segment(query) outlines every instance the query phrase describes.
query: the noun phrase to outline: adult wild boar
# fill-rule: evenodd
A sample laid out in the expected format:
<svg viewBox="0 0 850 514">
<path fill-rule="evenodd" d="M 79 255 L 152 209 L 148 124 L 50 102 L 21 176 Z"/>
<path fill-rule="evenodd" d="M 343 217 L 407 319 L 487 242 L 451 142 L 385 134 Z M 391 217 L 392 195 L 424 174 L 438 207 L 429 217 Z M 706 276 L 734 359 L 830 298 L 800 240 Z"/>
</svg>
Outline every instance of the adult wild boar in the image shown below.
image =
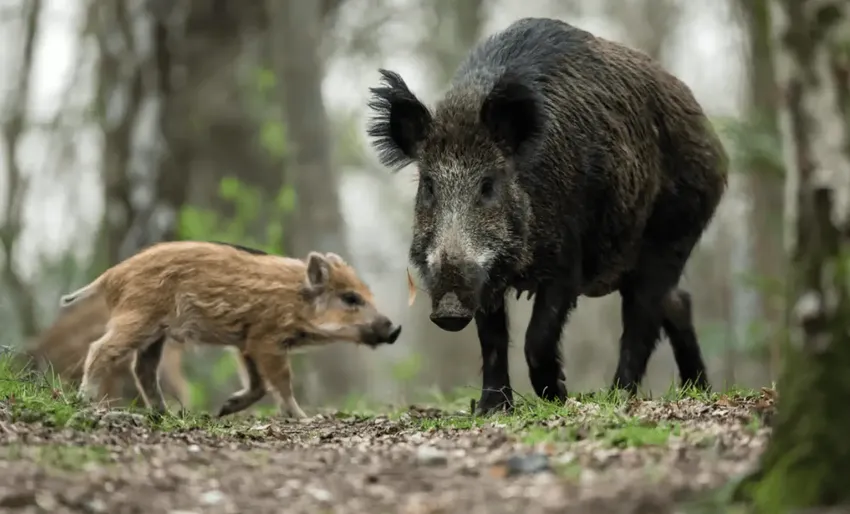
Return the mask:
<svg viewBox="0 0 850 514">
<path fill-rule="evenodd" d="M 381 69 L 382 85 L 371 89 L 373 117 L 368 131 L 382 163 L 396 171 L 415 161 L 419 177 L 414 209 L 414 231 L 409 256 L 432 299 L 431 320 L 441 329 L 458 332 L 475 319 L 483 358 L 483 387 L 478 408 L 486 413 L 513 403 L 508 368 L 508 332 L 505 299 L 508 289 L 536 297 L 524 345 L 532 386 L 539 397 L 563 401 L 566 396 L 559 345 L 563 327 L 579 296 L 600 297 L 618 290 L 623 302 L 619 362 L 612 384 L 635 393 L 663 328 L 671 343 L 682 381 L 708 390 L 709 386 L 692 320 L 689 294 L 677 286 L 685 264 L 715 211 L 725 189 L 728 163 L 724 150 L 689 88 L 644 54 L 554 19 L 524 18 L 475 46 L 457 70 L 446 93 L 433 110 L 422 104 L 397 73 Z"/>
</svg>

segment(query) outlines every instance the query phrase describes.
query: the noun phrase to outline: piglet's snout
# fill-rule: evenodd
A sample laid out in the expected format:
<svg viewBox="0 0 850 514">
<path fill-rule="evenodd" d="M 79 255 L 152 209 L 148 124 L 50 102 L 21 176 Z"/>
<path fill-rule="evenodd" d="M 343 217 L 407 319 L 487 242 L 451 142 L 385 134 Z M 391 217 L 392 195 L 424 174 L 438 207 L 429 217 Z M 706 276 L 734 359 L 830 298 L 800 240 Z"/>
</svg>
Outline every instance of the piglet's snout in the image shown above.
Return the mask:
<svg viewBox="0 0 850 514">
<path fill-rule="evenodd" d="M 393 344 L 399 337 L 402 329 L 401 325 L 394 325 L 391 320 L 384 316 L 380 316 L 364 330 L 363 338 L 364 343 L 373 345 L 382 344 Z"/>
<path fill-rule="evenodd" d="M 392 330 L 389 335 L 387 342 L 389 344 L 393 344 L 398 338 L 400 334 L 402 329 L 402 325 L 396 325 Z"/>
</svg>

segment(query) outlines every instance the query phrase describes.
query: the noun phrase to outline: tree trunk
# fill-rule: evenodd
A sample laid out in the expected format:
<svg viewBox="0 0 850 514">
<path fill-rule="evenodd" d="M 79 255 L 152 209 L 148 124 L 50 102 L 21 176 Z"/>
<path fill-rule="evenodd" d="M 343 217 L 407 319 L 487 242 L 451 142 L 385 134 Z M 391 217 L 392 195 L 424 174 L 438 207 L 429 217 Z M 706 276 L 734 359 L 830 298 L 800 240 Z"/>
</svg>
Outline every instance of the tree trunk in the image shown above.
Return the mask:
<svg viewBox="0 0 850 514">
<path fill-rule="evenodd" d="M 345 225 L 341 212 L 336 172 L 332 164 L 328 120 L 322 93 L 324 71 L 320 50 L 324 22 L 321 3 L 298 0 L 269 0 L 266 4 L 269 14 L 273 48 L 273 68 L 278 79 L 280 97 L 284 106 L 287 143 L 286 183 L 293 186 L 296 199 L 294 211 L 286 222 L 284 246 L 288 255 L 303 258 L 312 250 L 349 255 L 345 238 Z M 317 371 L 308 382 L 314 384 L 302 393 L 308 402 L 317 402 L 321 391 L 328 400 L 339 399 L 353 390 L 360 390 L 355 381 L 359 376 L 359 353 L 356 348 L 339 345 L 311 351 L 310 368 Z"/>
<path fill-rule="evenodd" d="M 784 327 L 783 284 L 787 275 L 782 238 L 782 218 L 784 199 L 783 185 L 785 171 L 778 159 L 771 152 L 773 145 L 763 145 L 748 152 L 744 166 L 747 174 L 747 187 L 752 203 L 749 222 L 749 231 L 752 236 L 752 269 L 760 275 L 762 287 L 758 290 L 759 314 L 766 328 L 765 339 L 770 355 L 768 375 L 774 381 L 780 370 L 780 347 L 784 337 Z M 748 111 L 749 124 L 754 130 L 757 137 L 766 142 L 778 142 L 780 138 L 777 112 L 779 108 L 778 87 L 772 54 L 774 46 L 771 33 L 770 0 L 750 0 L 739 4 L 745 21 L 748 38 L 747 56 L 749 71 Z"/>
<path fill-rule="evenodd" d="M 2 284 L 8 290 L 10 303 L 15 306 L 15 313 L 22 338 L 33 337 L 39 328 L 36 319 L 36 305 L 33 290 L 16 268 L 15 261 L 17 243 L 23 228 L 23 210 L 29 181 L 23 174 L 20 166 L 19 143 L 25 131 L 26 111 L 30 90 L 30 83 L 42 5 L 40 0 L 22 1 L 21 22 L 23 28 L 21 50 L 16 69 L 7 70 L 8 75 L 16 77 L 14 84 L 8 92 L 1 112 L 0 135 L 4 147 L 4 166 L 6 170 L 6 189 L 3 201 L 3 223 L 0 227 L 0 243 L 4 256 L 2 271 Z"/>
<path fill-rule="evenodd" d="M 146 68 L 150 63 L 139 51 L 134 30 L 134 21 L 129 2 L 122 0 L 111 2 L 99 2 L 95 0 L 89 4 L 89 29 L 93 31 L 100 49 L 96 103 L 98 116 L 104 139 L 102 146 L 102 163 L 105 200 L 99 247 L 101 251 L 94 268 L 99 271 L 127 257 L 123 250 L 126 235 L 133 221 L 138 215 L 131 200 L 132 186 L 130 176 L 130 166 L 134 151 L 133 137 L 148 84 L 144 79 Z"/>
<path fill-rule="evenodd" d="M 831 506 L 850 503 L 847 477 L 850 472 L 850 411 L 847 406 L 850 395 L 850 279 L 847 257 L 850 246 L 850 229 L 847 224 L 850 171 L 850 136 L 845 107 L 848 67 L 845 36 L 850 30 L 850 10 L 843 1 L 777 0 L 771 13 L 778 35 L 777 67 L 785 92 L 783 139 L 786 151 L 789 187 L 794 199 L 787 205 L 793 216 L 794 310 L 793 345 L 786 350 L 784 371 L 781 378 L 779 412 L 770 443 L 762 459 L 760 470 L 744 483 L 739 491 L 750 498 L 760 512 L 784 512 L 790 509 Z"/>
</svg>

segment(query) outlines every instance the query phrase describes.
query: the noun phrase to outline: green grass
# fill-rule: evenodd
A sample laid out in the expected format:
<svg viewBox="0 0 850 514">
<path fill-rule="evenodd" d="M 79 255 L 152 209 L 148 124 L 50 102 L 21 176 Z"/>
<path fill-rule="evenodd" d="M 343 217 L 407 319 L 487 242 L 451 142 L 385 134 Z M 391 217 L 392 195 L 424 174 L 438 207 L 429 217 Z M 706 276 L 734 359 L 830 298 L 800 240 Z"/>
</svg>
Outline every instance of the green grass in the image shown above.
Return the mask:
<svg viewBox="0 0 850 514">
<path fill-rule="evenodd" d="M 681 435 L 681 426 L 672 422 L 655 422 L 630 416 L 627 411 L 630 400 L 625 394 L 606 390 L 572 395 L 579 403 L 569 402 L 565 405 L 547 402 L 532 395 L 524 396 L 515 392 L 516 405 L 513 412 L 484 416 L 469 415 L 471 390 L 467 389 L 465 395 L 455 392 L 448 394 L 431 393 L 433 402 L 424 406 L 439 409 L 433 416 L 426 412 L 423 417 L 404 408 L 391 408 L 376 405 L 353 396 L 346 403 L 347 410 L 337 415 L 369 418 L 381 415 L 394 420 L 406 419 L 420 430 L 466 430 L 493 425 L 502 427 L 522 441 L 530 444 L 545 443 L 561 444 L 587 440 L 599 441 L 608 446 L 618 448 L 664 445 L 672 437 Z M 20 371 L 9 356 L 0 356 L 0 407 L 14 421 L 41 422 L 48 426 L 69 427 L 85 430 L 95 425 L 95 421 L 84 413 L 92 411 L 77 400 L 73 389 L 67 389 L 51 376 L 35 372 Z M 160 417 L 153 416 L 145 409 L 132 406 L 118 410 L 140 415 L 148 428 L 166 431 L 200 429 L 223 436 L 232 435 L 245 429 L 249 422 L 239 415 L 218 420 L 207 413 L 191 411 L 175 411 Z M 718 401 L 721 394 L 672 387 L 658 399 L 661 403 L 689 399 L 710 402 Z M 751 391 L 726 391 L 725 396 L 743 400 L 759 394 Z M 261 419 L 276 415 L 275 409 L 264 409 L 253 414 Z M 750 425 L 753 432 L 759 428 L 759 420 L 754 418 Z"/>
<path fill-rule="evenodd" d="M 5 410 L 12 421 L 39 422 L 46 426 L 61 427 L 68 427 L 80 430 L 91 429 L 95 424 L 94 418 L 85 414 L 91 409 L 76 398 L 76 389 L 63 384 L 53 374 L 21 369 L 18 363 L 9 354 L 0 355 L 0 410 Z M 220 420 L 202 412 L 180 411 L 161 416 L 155 416 L 145 409 L 138 406 L 132 406 L 125 408 L 114 408 L 110 411 L 121 411 L 142 416 L 148 428 L 166 431 L 196 429 L 203 429 L 209 432 L 227 435 L 240 428 L 244 428 L 245 421 L 239 417 Z"/>
<path fill-rule="evenodd" d="M 447 411 L 464 409 L 463 413 L 447 416 L 418 418 L 414 421 L 423 430 L 442 430 L 447 429 L 464 430 L 492 425 L 503 426 L 522 441 L 529 444 L 546 443 L 568 443 L 585 440 L 597 440 L 608 446 L 619 448 L 665 445 L 671 437 L 682 435 L 681 425 L 674 422 L 656 422 L 631 416 L 625 413 L 629 400 L 625 394 L 603 390 L 594 392 L 571 395 L 581 406 L 570 403 L 563 405 L 545 401 L 534 396 L 518 396 L 513 413 L 501 413 L 486 417 L 469 415 L 469 398 L 458 398 L 453 401 Z M 757 392 L 746 390 L 730 390 L 723 393 L 708 393 L 691 388 L 680 389 L 673 386 L 657 400 L 661 403 L 692 399 L 707 403 L 715 402 L 724 396 L 738 400 L 746 400 L 758 396 Z M 751 422 L 752 430 L 758 429 L 759 421 L 755 419 Z"/>
<path fill-rule="evenodd" d="M 74 397 L 73 392 L 64 390 L 62 384 L 53 376 L 32 371 L 20 370 L 17 363 L 9 354 L 0 356 L 0 401 L 14 421 L 41 422 L 53 426 L 65 426 L 68 422 L 81 407 Z"/>
</svg>

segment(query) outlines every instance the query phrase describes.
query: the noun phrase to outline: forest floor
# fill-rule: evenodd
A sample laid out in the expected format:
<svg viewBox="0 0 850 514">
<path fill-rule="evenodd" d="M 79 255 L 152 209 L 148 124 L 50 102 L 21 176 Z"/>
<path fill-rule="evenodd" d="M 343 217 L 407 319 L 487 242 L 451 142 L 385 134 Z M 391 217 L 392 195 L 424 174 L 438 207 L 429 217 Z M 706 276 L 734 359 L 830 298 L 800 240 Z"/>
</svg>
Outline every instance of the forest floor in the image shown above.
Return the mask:
<svg viewBox="0 0 850 514">
<path fill-rule="evenodd" d="M 767 438 L 775 398 L 773 391 L 704 395 L 677 393 L 659 400 L 626 400 L 602 394 L 580 395 L 559 406 L 528 399 L 511 415 L 469 417 L 468 409 L 412 407 L 383 414 L 324 413 L 300 422 L 269 417 L 239 416 L 219 421 L 199 414 L 173 414 L 157 421 L 137 412 L 79 407 L 60 391 L 31 376 L 0 376 L 0 512 L 175 513 L 448 513 L 613 513 L 732 512 L 712 508 L 712 501 L 755 464 Z"/>
</svg>

